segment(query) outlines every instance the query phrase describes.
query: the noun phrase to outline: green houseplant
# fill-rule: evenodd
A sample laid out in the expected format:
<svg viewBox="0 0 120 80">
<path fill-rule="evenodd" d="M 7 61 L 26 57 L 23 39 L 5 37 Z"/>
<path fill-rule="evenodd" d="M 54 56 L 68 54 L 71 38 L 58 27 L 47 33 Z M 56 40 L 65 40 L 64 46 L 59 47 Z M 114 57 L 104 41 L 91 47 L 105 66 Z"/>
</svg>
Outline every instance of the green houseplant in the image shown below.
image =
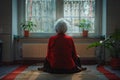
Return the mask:
<svg viewBox="0 0 120 80">
<path fill-rule="evenodd" d="M 35 28 L 36 26 L 36 24 L 30 20 L 29 21 L 25 21 L 25 22 L 20 24 L 20 25 L 24 31 L 24 37 L 29 37 L 29 31 L 32 31 L 34 26 Z"/>
<path fill-rule="evenodd" d="M 110 65 L 111 65 L 113 69 L 115 69 L 119 67 L 120 67 L 120 29 L 115 29 L 115 31 L 114 32 L 109 35 L 111 36 L 109 36 L 102 42 L 95 42 L 89 45 L 88 48 L 96 47 L 101 46 L 102 46 L 109 50 L 110 56 L 111 56 Z"/>
<path fill-rule="evenodd" d="M 110 47 L 111 45 L 111 51 L 112 49 L 111 53 L 112 51 L 111 56 L 112 57 L 110 63 L 110 64 L 113 69 L 115 69 L 119 68 L 120 70 L 120 29 L 116 29 L 114 33 L 111 34 L 110 38 L 111 42 Z"/>
<path fill-rule="evenodd" d="M 87 19 L 88 20 L 84 19 L 81 19 L 78 27 L 82 29 L 83 32 L 82 33 L 83 37 L 88 37 L 88 31 L 91 27 L 91 21 Z"/>
</svg>

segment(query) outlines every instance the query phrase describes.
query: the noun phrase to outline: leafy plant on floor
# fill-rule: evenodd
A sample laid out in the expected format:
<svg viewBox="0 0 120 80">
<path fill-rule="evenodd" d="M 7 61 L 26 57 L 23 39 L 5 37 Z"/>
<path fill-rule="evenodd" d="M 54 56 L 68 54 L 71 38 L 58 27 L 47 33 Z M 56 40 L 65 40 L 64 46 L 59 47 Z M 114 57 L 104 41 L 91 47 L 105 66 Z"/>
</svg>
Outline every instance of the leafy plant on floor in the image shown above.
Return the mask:
<svg viewBox="0 0 120 80">
<path fill-rule="evenodd" d="M 111 57 L 114 58 L 119 58 L 120 56 L 120 29 L 116 29 L 111 35 L 107 37 L 104 41 L 96 42 L 93 43 L 88 46 L 88 49 L 93 47 L 102 46 L 103 46 L 108 49 L 111 53 Z"/>
</svg>

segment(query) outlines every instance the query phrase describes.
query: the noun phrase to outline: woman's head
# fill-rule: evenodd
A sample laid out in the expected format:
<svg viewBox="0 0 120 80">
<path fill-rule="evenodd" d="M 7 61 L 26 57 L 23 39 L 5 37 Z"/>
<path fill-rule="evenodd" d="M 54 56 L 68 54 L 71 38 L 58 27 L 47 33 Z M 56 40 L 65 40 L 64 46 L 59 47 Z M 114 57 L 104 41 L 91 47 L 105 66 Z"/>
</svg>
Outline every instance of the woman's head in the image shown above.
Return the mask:
<svg viewBox="0 0 120 80">
<path fill-rule="evenodd" d="M 57 20 L 55 24 L 55 29 L 57 33 L 65 33 L 67 30 L 67 26 L 68 28 L 69 24 L 65 19 L 61 18 Z"/>
</svg>

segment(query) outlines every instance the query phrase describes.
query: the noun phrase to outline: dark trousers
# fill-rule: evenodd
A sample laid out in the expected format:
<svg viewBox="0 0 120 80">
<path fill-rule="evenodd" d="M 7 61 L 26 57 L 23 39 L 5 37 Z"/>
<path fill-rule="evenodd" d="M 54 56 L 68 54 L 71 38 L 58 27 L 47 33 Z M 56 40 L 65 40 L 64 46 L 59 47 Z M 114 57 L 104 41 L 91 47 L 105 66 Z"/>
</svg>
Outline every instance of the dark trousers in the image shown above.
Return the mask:
<svg viewBox="0 0 120 80">
<path fill-rule="evenodd" d="M 47 59 L 45 59 L 44 64 L 44 70 L 45 72 L 56 73 L 75 73 L 80 71 L 81 70 L 77 67 L 81 67 L 81 64 L 79 56 L 77 60 L 75 60 L 76 67 L 70 70 L 62 69 L 52 69 L 50 65 L 50 64 Z"/>
</svg>

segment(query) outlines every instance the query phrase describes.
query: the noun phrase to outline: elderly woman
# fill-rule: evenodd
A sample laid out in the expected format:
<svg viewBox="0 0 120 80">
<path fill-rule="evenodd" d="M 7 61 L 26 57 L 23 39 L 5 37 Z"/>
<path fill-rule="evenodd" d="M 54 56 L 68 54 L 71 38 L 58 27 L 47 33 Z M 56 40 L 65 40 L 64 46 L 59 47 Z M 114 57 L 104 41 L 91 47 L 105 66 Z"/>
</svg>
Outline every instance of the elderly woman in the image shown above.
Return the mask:
<svg viewBox="0 0 120 80">
<path fill-rule="evenodd" d="M 82 68 L 81 65 L 79 57 L 77 56 L 74 44 L 72 37 L 69 36 L 65 34 L 67 30 L 67 28 L 69 25 L 69 23 L 64 19 L 62 18 L 58 20 L 55 25 L 55 29 L 57 34 L 53 36 L 52 35 L 49 39 L 48 48 L 46 59 L 44 65 L 44 71 L 45 71 L 53 73 L 71 73 L 78 72 L 82 70 L 86 70 L 86 68 Z"/>
</svg>

